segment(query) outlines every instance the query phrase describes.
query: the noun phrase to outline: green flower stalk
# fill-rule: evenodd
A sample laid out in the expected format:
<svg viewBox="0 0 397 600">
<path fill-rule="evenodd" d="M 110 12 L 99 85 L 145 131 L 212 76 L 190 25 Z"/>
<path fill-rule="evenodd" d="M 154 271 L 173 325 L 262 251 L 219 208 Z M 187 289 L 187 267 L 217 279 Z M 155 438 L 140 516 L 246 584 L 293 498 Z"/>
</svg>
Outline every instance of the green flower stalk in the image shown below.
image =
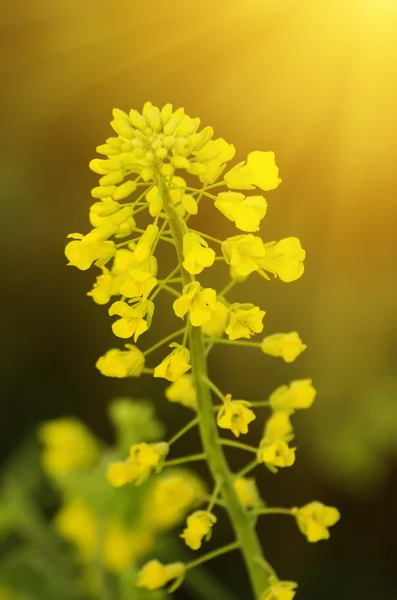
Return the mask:
<svg viewBox="0 0 397 600">
<path fill-rule="evenodd" d="M 93 229 L 87 234 L 71 234 L 65 252 L 70 264 L 84 271 L 94 264 L 101 272 L 89 294 L 98 305 L 112 301 L 108 315 L 117 317 L 111 328 L 118 338 L 140 343 L 155 318 L 155 306 L 160 293 L 171 296 L 173 310 L 184 326 L 145 350 L 131 343 L 107 351 L 96 363 L 102 375 L 113 377 L 138 377 L 144 374 L 169 380 L 166 397 L 193 410 L 197 416 L 168 442 L 134 444 L 126 460 L 110 465 L 107 481 L 115 487 L 139 483 L 172 465 L 206 459 L 214 481 L 214 490 L 206 508 L 190 514 L 181 536 L 192 550 L 198 550 L 209 537 L 216 524 L 215 507 L 227 510 L 236 541 L 186 564 L 178 563 L 163 565 L 157 560 L 150 561 L 141 570 L 138 585 L 153 590 L 174 581 L 171 590 L 181 584 L 188 570 L 223 553 L 238 549 L 243 555 L 255 600 L 291 600 L 295 595 L 296 583 L 279 581 L 274 570 L 265 559 L 255 528 L 256 518 L 271 511 L 294 516 L 301 531 L 313 542 L 328 537 L 328 528 L 340 518 L 336 509 L 315 502 L 300 509 L 264 509 L 254 481 L 245 476 L 262 462 L 272 473 L 294 464 L 296 448 L 290 446 L 293 436 L 291 417 L 296 410 L 310 408 L 316 393 L 309 379 L 298 380 L 275 391 L 269 399 L 249 402 L 222 392 L 210 378 L 206 359 L 214 344 L 228 344 L 255 349 L 289 363 L 295 360 L 306 348 L 296 332 L 270 334 L 259 342 L 251 339 L 263 331 L 264 309 L 251 303 L 228 302 L 227 296 L 233 287 L 255 274 L 268 281 L 273 276 L 290 283 L 303 275 L 305 252 L 295 236 L 265 243 L 257 233 L 267 210 L 267 201 L 260 192 L 274 190 L 281 181 L 273 152 L 254 151 L 243 161 L 228 169 L 227 165 L 235 156 L 235 147 L 221 138 L 215 139 L 212 127 L 199 130 L 200 121 L 185 114 L 183 107 L 175 111 L 169 103 L 160 109 L 147 102 L 141 112 L 114 110 L 111 125 L 116 134 L 96 149 L 104 157 L 92 160 L 89 167 L 101 177 L 91 193 L 96 200 L 91 207 L 89 217 Z M 222 241 L 189 225 L 203 203 L 210 203 L 241 232 Z M 199 428 L 204 453 L 186 457 L 169 458 L 173 442 L 195 426 Z M 270 409 L 271 414 L 264 424 L 264 433 L 256 448 L 220 435 L 221 430 L 228 430 L 237 438 L 246 433 L 261 407 Z M 222 261 L 229 270 L 230 282 L 222 291 L 203 285 L 205 270 Z M 165 278 L 158 278 L 157 250 L 160 244 L 174 245 L 177 265 Z M 238 475 L 231 472 L 224 451 L 230 445 L 252 454 L 251 460 Z M 148 365 L 151 353 L 168 344 L 169 348 L 160 364 Z M 185 174 L 200 181 L 198 188 L 188 183 Z"/>
</svg>

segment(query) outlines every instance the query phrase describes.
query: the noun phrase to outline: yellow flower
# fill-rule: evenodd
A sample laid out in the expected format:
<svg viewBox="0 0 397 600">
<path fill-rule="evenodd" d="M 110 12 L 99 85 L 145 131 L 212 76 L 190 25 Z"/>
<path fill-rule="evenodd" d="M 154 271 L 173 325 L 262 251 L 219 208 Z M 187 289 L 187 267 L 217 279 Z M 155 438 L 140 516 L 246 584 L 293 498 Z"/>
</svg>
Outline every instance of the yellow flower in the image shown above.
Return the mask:
<svg viewBox="0 0 397 600">
<path fill-rule="evenodd" d="M 235 154 L 235 149 L 233 145 L 227 143 L 222 137 L 215 140 L 209 140 L 199 151 L 195 152 L 197 162 L 201 165 L 205 167 L 205 171 L 201 173 L 197 173 L 202 183 L 211 184 L 215 182 L 224 170 L 226 166 L 226 162 L 232 159 Z"/>
<path fill-rule="evenodd" d="M 124 378 L 125 377 L 139 377 L 143 370 L 145 361 L 144 356 L 138 348 L 129 344 L 124 345 L 128 350 L 111 349 L 98 359 L 96 366 L 103 375 L 110 377 Z"/>
<path fill-rule="evenodd" d="M 290 413 L 292 413 L 299 409 L 308 409 L 312 404 L 316 395 L 316 391 L 312 384 L 311 379 L 305 379 L 301 380 L 295 380 L 290 383 L 289 386 L 284 385 L 276 389 L 271 395 L 269 401 L 271 406 L 274 411 L 284 411 Z"/>
<path fill-rule="evenodd" d="M 188 546 L 193 550 L 198 550 L 201 546 L 202 539 L 210 534 L 211 530 L 217 519 L 211 512 L 201 510 L 193 513 L 187 519 L 187 525 L 180 537 L 185 540 L 186 545 Z"/>
<path fill-rule="evenodd" d="M 155 542 L 153 536 L 149 532 L 127 529 L 121 522 L 113 521 L 107 526 L 104 538 L 103 557 L 103 563 L 111 572 L 120 573 L 129 567 L 138 559 L 147 554 L 153 549 Z"/>
<path fill-rule="evenodd" d="M 89 468 L 95 463 L 98 457 L 98 446 L 96 441 L 89 431 L 81 422 L 76 419 L 70 418 L 63 418 L 44 423 L 40 428 L 39 433 L 39 437 L 45 447 L 41 457 L 43 467 L 47 473 L 54 476 L 61 475 Z"/>
<path fill-rule="evenodd" d="M 258 269 L 258 259 L 265 256 L 265 249 L 262 238 L 249 234 L 234 236 L 227 239 L 222 243 L 222 250 L 225 260 L 233 269 L 237 276 L 241 277 L 245 277 Z"/>
<path fill-rule="evenodd" d="M 119 283 L 119 293 L 129 298 L 136 298 L 140 297 L 147 298 L 150 293 L 157 284 L 156 273 L 157 275 L 157 261 L 154 256 L 150 256 L 141 262 L 137 262 L 134 258 L 134 253 L 126 249 L 121 249 L 116 252 L 112 272 Z"/>
<path fill-rule="evenodd" d="M 215 202 L 215 206 L 226 218 L 235 223 L 236 227 L 241 230 L 247 232 L 251 232 L 258 231 L 260 222 L 265 216 L 267 209 L 267 202 L 263 196 L 255 196 L 245 197 L 243 193 L 229 191 L 219 193 Z"/>
<path fill-rule="evenodd" d="M 151 254 L 152 248 L 156 240 L 159 233 L 159 229 L 157 225 L 151 223 L 142 234 L 137 244 L 133 254 L 133 258 L 137 263 L 141 263 L 147 260 Z"/>
<path fill-rule="evenodd" d="M 98 523 L 95 514 L 85 505 L 81 501 L 77 500 L 70 500 L 65 503 L 57 514 L 55 520 L 55 527 L 61 535 L 75 544 L 84 559 L 91 559 L 96 555 L 99 541 Z"/>
<path fill-rule="evenodd" d="M 186 407 L 196 410 L 197 406 L 197 396 L 192 377 L 188 375 L 183 375 L 168 387 L 165 392 L 167 400 L 178 403 Z"/>
<path fill-rule="evenodd" d="M 294 465 L 295 459 L 295 452 L 296 448 L 290 448 L 286 442 L 281 440 L 273 443 L 270 443 L 265 439 L 261 441 L 257 457 L 259 462 L 260 462 L 282 468 Z"/>
<path fill-rule="evenodd" d="M 194 215 L 198 214 L 198 205 L 196 200 L 192 195 L 188 194 L 184 194 L 182 198 L 182 205 L 186 211 L 189 215 Z"/>
<path fill-rule="evenodd" d="M 164 565 L 156 560 L 151 560 L 143 566 L 138 575 L 138 579 L 137 583 L 138 587 L 142 587 L 150 590 L 154 590 L 162 587 L 173 579 L 183 577 L 185 570 L 184 564 L 180 562 Z"/>
<path fill-rule="evenodd" d="M 75 238 L 65 246 L 65 254 L 69 261 L 68 265 L 76 266 L 80 270 L 88 270 L 95 261 L 98 266 L 103 266 L 112 258 L 116 251 L 116 247 L 113 241 L 107 239 L 115 232 L 114 228 L 105 227 L 92 230 L 90 233 L 84 236 L 78 233 L 68 235 L 68 238 Z"/>
<path fill-rule="evenodd" d="M 254 478 L 237 477 L 234 481 L 234 488 L 241 503 L 247 508 L 258 508 L 262 503 Z"/>
<path fill-rule="evenodd" d="M 161 461 L 166 455 L 169 449 L 168 444 L 164 443 L 151 444 L 143 443 L 131 445 L 129 458 L 125 461 L 110 464 L 107 473 L 107 481 L 114 487 L 120 487 L 129 483 L 135 483 L 139 485 L 148 478 L 152 471 L 158 467 Z"/>
<path fill-rule="evenodd" d="M 280 581 L 273 576 L 269 578 L 269 582 L 270 586 L 264 593 L 259 600 L 292 600 L 295 596 L 295 591 L 297 587 L 297 583 L 290 581 Z"/>
<path fill-rule="evenodd" d="M 229 322 L 225 330 L 230 340 L 234 340 L 242 338 L 249 338 L 254 334 L 262 332 L 263 328 L 263 318 L 266 313 L 258 307 L 251 304 L 245 304 L 235 303 L 230 306 L 229 313 Z"/>
<path fill-rule="evenodd" d="M 231 395 L 227 394 L 224 399 L 224 404 L 220 409 L 217 416 L 217 423 L 219 427 L 226 429 L 230 429 L 237 438 L 241 433 L 245 435 L 248 431 L 248 424 L 253 421 L 256 417 L 252 410 L 248 407 L 252 405 L 248 402 L 241 400 L 233 400 Z"/>
<path fill-rule="evenodd" d="M 276 242 L 270 242 L 265 244 L 266 255 L 258 260 L 258 265 L 262 268 L 278 277 L 284 282 L 291 282 L 297 280 L 303 275 L 304 269 L 303 262 L 307 253 L 302 248 L 299 240 L 294 237 L 289 237 Z"/>
<path fill-rule="evenodd" d="M 147 191 L 145 198 L 148 203 L 149 207 L 149 212 L 152 217 L 156 216 L 160 213 L 163 208 L 163 199 L 161 195 L 157 186 L 154 186 Z"/>
<path fill-rule="evenodd" d="M 215 251 L 209 247 L 206 241 L 198 235 L 194 233 L 188 233 L 183 236 L 183 253 L 184 257 L 183 268 L 191 274 L 198 274 L 202 272 L 205 267 L 209 267 L 213 265 L 215 258 Z"/>
<path fill-rule="evenodd" d="M 298 527 L 307 538 L 308 542 L 316 542 L 324 539 L 328 539 L 330 535 L 328 528 L 336 524 L 340 518 L 340 513 L 336 508 L 326 506 L 320 502 L 314 501 L 300 508 L 293 508 L 292 513 L 296 518 Z"/>
<path fill-rule="evenodd" d="M 121 301 L 114 302 L 108 310 L 110 316 L 117 315 L 121 317 L 121 318 L 112 324 L 113 333 L 120 338 L 128 338 L 134 336 L 134 341 L 136 342 L 140 335 L 149 329 L 154 311 L 154 304 L 148 300 L 143 300 L 131 306 L 125 302 Z"/>
<path fill-rule="evenodd" d="M 286 363 L 290 363 L 294 361 L 307 347 L 301 340 L 297 332 L 292 332 L 288 333 L 280 333 L 268 336 L 263 340 L 261 348 L 264 353 L 274 357 L 282 357 Z"/>
<path fill-rule="evenodd" d="M 236 189 L 249 190 L 258 187 L 265 191 L 272 190 L 278 187 L 281 181 L 278 176 L 279 170 L 275 163 L 275 157 L 274 152 L 254 151 L 248 154 L 247 161 L 243 161 L 234 166 L 230 171 L 225 174 L 226 185 L 231 189 Z"/>
<path fill-rule="evenodd" d="M 229 310 L 226 305 L 222 302 L 217 300 L 214 311 L 212 312 L 211 319 L 206 323 L 202 327 L 203 332 L 208 336 L 213 337 L 220 337 L 224 334 L 225 327 L 229 313 Z"/>
<path fill-rule="evenodd" d="M 91 296 L 96 303 L 100 305 L 107 304 L 112 296 L 119 293 L 119 288 L 118 281 L 112 275 L 110 271 L 103 267 L 103 271 L 101 275 L 96 278 L 96 282 L 93 288 L 87 295 Z"/>
<path fill-rule="evenodd" d="M 190 360 L 190 351 L 185 347 L 175 342 L 170 344 L 170 348 L 175 348 L 154 370 L 154 377 L 161 377 L 173 382 L 177 380 L 189 370 L 191 369 Z"/>
<path fill-rule="evenodd" d="M 197 326 L 201 326 L 210 321 L 213 313 L 216 308 L 216 293 L 214 289 L 210 288 L 202 288 L 198 282 L 192 282 L 184 287 L 182 296 L 173 303 L 174 312 L 178 317 L 183 318 L 189 312 L 191 324 L 195 327 Z"/>
<path fill-rule="evenodd" d="M 157 477 L 156 476 L 145 500 L 145 512 L 143 518 L 143 522 L 146 527 L 158 531 L 166 531 L 171 529 L 183 520 L 186 514 L 198 501 L 206 492 L 205 485 L 199 477 L 190 471 L 184 470 L 168 470 Z"/>
<path fill-rule="evenodd" d="M 276 411 L 270 416 L 266 422 L 265 429 L 265 437 L 269 442 L 273 442 L 281 440 L 288 440 L 288 441 L 292 439 L 293 428 L 288 413 L 282 410 Z"/>
<path fill-rule="evenodd" d="M 111 199 L 104 199 L 100 202 L 95 203 L 91 206 L 89 216 L 90 222 L 93 227 L 103 227 L 105 226 L 115 228 L 115 233 L 113 234 L 117 237 L 123 237 L 130 234 L 134 228 L 136 224 L 133 217 L 134 209 L 132 206 L 122 206 L 117 202 L 115 202 Z"/>
</svg>

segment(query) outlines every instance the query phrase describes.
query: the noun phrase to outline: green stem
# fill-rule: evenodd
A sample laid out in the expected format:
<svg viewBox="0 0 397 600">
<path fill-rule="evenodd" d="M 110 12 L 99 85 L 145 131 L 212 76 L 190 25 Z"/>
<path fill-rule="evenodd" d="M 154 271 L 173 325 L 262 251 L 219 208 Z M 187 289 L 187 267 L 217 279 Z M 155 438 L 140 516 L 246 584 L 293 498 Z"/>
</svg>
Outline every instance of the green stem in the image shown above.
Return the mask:
<svg viewBox="0 0 397 600">
<path fill-rule="evenodd" d="M 208 337 L 210 338 L 206 338 L 206 342 L 209 343 L 221 344 L 230 345 L 242 346 L 246 347 L 261 348 L 261 343 L 259 342 L 255 342 L 239 340 L 231 340 L 224 338 L 218 338 Z"/>
<path fill-rule="evenodd" d="M 186 425 L 181 429 L 168 441 L 168 445 L 170 446 L 179 439 L 186 433 L 196 426 L 197 425 L 199 420 L 198 417 L 196 417 L 193 419 Z"/>
<path fill-rule="evenodd" d="M 237 473 L 237 477 L 243 477 L 245 476 L 253 470 L 259 464 L 257 460 L 258 459 L 255 459 L 249 463 L 244 467 Z"/>
<path fill-rule="evenodd" d="M 239 542 L 234 542 L 224 546 L 211 552 L 204 555 L 197 559 L 186 564 L 186 569 L 188 570 L 196 567 L 212 559 L 239 548 Z"/>
<path fill-rule="evenodd" d="M 205 453 L 201 453 L 199 454 L 195 454 L 167 461 L 163 464 L 163 467 L 167 467 L 174 466 L 191 462 L 193 462 L 207 459 Z"/>
<path fill-rule="evenodd" d="M 228 446 L 240 449 L 246 451 L 251 452 L 256 454 L 258 450 L 254 447 L 234 440 L 232 440 L 220 438 L 219 441 L 221 445 Z"/>
<path fill-rule="evenodd" d="M 292 509 L 282 508 L 263 508 L 265 509 L 260 509 L 253 511 L 253 514 L 258 515 L 263 515 L 276 514 L 293 516 Z"/>
<path fill-rule="evenodd" d="M 225 396 L 217 386 L 208 378 L 207 378 L 206 382 L 211 390 L 212 391 L 213 391 L 216 396 L 223 402 L 225 400 Z"/>
<path fill-rule="evenodd" d="M 211 472 L 215 482 L 220 485 L 221 492 L 247 568 L 255 597 L 259 598 L 268 586 L 268 576 L 264 564 L 263 552 L 257 535 L 248 512 L 240 502 L 234 487 L 234 479 L 219 441 L 218 432 L 213 407 L 211 394 L 207 381 L 208 380 L 204 340 L 201 329 L 197 327 L 191 327 L 190 334 L 190 350 L 198 403 L 199 428 L 203 445 Z M 183 265 L 183 234 L 184 228 L 180 221 L 181 219 L 173 207 L 166 182 L 160 175 L 157 181 L 164 200 L 164 207 L 168 216 L 170 228 L 176 249 L 179 265 Z M 191 276 L 181 267 L 183 281 L 185 285 L 191 282 Z"/>
<path fill-rule="evenodd" d="M 169 341 L 183 334 L 185 330 L 185 328 L 184 328 L 172 333 L 161 340 L 143 352 L 144 356 L 146 356 L 154 351 Z"/>
</svg>

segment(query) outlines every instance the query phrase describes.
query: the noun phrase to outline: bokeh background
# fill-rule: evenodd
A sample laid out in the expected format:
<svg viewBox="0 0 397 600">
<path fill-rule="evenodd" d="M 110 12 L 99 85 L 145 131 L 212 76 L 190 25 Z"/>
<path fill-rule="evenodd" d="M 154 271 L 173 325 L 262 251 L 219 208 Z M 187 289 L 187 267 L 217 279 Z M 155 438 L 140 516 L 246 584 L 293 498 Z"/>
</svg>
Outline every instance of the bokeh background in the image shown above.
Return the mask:
<svg viewBox="0 0 397 600">
<path fill-rule="evenodd" d="M 1 197 L 2 314 L 0 435 L 1 454 L 5 461 L 42 420 L 72 414 L 79 416 L 107 441 L 111 435 L 105 412 L 112 396 L 152 397 L 171 434 L 186 417 L 186 412 L 164 402 L 163 384 L 149 379 L 118 381 L 101 377 L 94 367 L 97 357 L 114 343 L 106 311 L 85 295 L 92 284 L 94 273 L 67 268 L 63 250 L 68 232 L 88 230 L 88 208 L 95 177 L 87 168 L 97 145 L 110 135 L 111 108 L 140 108 L 147 99 L 158 105 L 170 102 L 214 127 L 217 135 L 236 145 L 239 161 L 252 149 L 275 150 L 283 184 L 268 196 L 269 208 L 261 233 L 269 240 L 296 234 L 307 252 L 305 277 L 293 284 L 267 283 L 252 277 L 237 297 L 251 299 L 266 310 L 266 332 L 297 330 L 310 348 L 291 366 L 252 352 L 223 347 L 212 354 L 210 369 L 219 386 L 247 399 L 264 397 L 278 385 L 294 378 L 311 377 L 320 393 L 312 409 L 295 417 L 299 457 L 294 468 L 275 476 L 257 471 L 260 488 L 269 504 L 302 504 L 315 498 L 340 508 L 343 518 L 328 542 L 310 546 L 288 520 L 269 517 L 260 528 L 268 557 L 283 578 L 298 580 L 301 600 L 396 599 L 397 407 L 396 215 L 397 163 L 397 0 L 216 0 L 186 1 L 86 0 L 81 1 L 19 0 L 3 6 L 1 21 Z M 245 573 L 236 555 L 214 562 L 211 568 L 244 598 Z M 226 236 L 225 220 L 207 205 L 200 216 L 200 224 Z M 193 435 L 180 450 L 195 451 L 198 443 Z"/>
</svg>

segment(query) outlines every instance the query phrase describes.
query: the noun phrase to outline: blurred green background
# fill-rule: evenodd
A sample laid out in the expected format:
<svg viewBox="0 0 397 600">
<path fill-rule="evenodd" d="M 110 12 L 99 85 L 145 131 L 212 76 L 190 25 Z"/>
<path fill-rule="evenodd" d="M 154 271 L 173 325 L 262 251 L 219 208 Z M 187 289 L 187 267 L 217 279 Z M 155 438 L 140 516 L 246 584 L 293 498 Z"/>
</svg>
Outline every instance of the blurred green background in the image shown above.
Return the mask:
<svg viewBox="0 0 397 600">
<path fill-rule="evenodd" d="M 67 268 L 63 252 L 67 233 L 88 230 L 88 210 L 95 177 L 87 168 L 97 145 L 110 135 L 111 108 L 140 108 L 147 99 L 160 106 L 169 101 L 216 128 L 214 132 L 236 146 L 239 161 L 251 150 L 275 150 L 283 184 L 268 196 L 269 209 L 261 231 L 266 241 L 296 234 L 307 252 L 305 276 L 296 283 L 262 282 L 253 277 L 234 297 L 251 300 L 266 310 L 265 332 L 298 330 L 309 348 L 292 366 L 235 348 L 220 347 L 211 355 L 210 370 L 219 387 L 247 400 L 265 396 L 279 385 L 295 378 L 311 377 L 319 392 L 314 408 L 295 417 L 298 451 L 296 466 L 275 476 L 258 470 L 255 474 L 268 504 L 298 505 L 316 499 L 339 507 L 343 516 L 328 542 L 310 546 L 288 521 L 270 516 L 260 527 L 267 556 L 283 578 L 298 580 L 301 600 L 397 599 L 395 566 L 397 483 L 397 312 L 395 307 L 397 254 L 396 227 L 397 143 L 397 3 L 393 0 L 203 0 L 199 2 L 114 0 L 18 1 L 4 5 L 1 18 L 1 178 L 2 312 L 0 442 L 5 461 L 42 420 L 74 413 L 106 440 L 112 435 L 105 413 L 111 397 L 123 395 L 155 399 L 156 409 L 171 434 L 187 418 L 184 409 L 165 403 L 161 380 L 107 380 L 94 369 L 96 358 L 114 344 L 107 312 L 86 296 L 95 274 Z M 234 589 L 244 591 L 245 573 L 237 556 L 230 555 L 211 566 Z M 222 237 L 228 233 L 224 218 L 206 206 L 199 218 L 201 227 Z M 197 451 L 197 439 L 192 435 L 180 451 Z M 147 334 L 148 345 L 159 336 L 159 330 Z M 254 438 L 263 427 L 258 418 Z M 170 312 L 164 307 L 164 329 Z M 179 590 L 177 598 L 191 597 Z"/>
</svg>

